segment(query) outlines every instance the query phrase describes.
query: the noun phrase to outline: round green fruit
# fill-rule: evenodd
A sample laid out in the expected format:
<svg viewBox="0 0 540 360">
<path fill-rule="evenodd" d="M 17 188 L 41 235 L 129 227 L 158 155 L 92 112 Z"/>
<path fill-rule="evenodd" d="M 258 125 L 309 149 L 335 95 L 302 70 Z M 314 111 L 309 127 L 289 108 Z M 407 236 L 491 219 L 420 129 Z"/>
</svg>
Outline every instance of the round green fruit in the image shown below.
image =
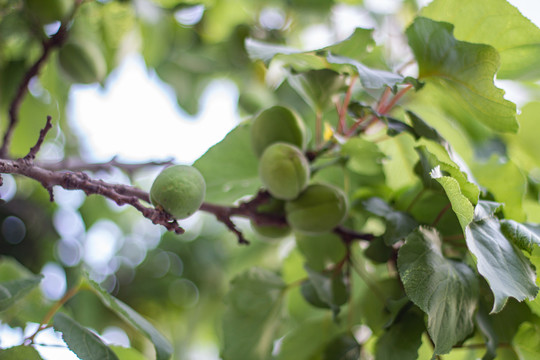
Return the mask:
<svg viewBox="0 0 540 360">
<path fill-rule="evenodd" d="M 295 146 L 285 143 L 279 142 L 271 145 L 263 152 L 259 162 L 259 176 L 263 184 L 271 195 L 277 199 L 286 200 L 291 200 L 296 198 L 307 185 L 309 180 L 310 175 L 309 162 L 299 148 Z"/>
<path fill-rule="evenodd" d="M 296 113 L 285 107 L 279 106 L 275 106 L 262 111 L 254 120 L 251 127 L 251 137 L 253 149 L 259 158 L 266 148 L 270 145 L 277 142 L 284 142 L 294 145 L 303 150 L 306 144 L 306 131 L 304 123 Z"/>
<path fill-rule="evenodd" d="M 58 55 L 59 65 L 63 72 L 73 81 L 77 83 L 89 84 L 102 81 L 105 77 L 107 72 L 107 67 L 105 59 L 101 50 L 97 44 L 85 39 L 72 39 L 61 48 Z"/>
<path fill-rule="evenodd" d="M 278 238 L 282 238 L 290 234 L 291 228 L 287 224 L 283 224 L 283 226 L 273 225 L 258 225 L 252 219 L 251 224 L 254 231 L 258 234 L 265 238 L 274 239 Z M 276 218 L 280 217 L 284 219 L 285 212 L 284 211 L 285 202 L 274 198 L 270 198 L 270 200 L 266 203 L 257 207 L 257 213 L 267 214 Z"/>
<path fill-rule="evenodd" d="M 292 228 L 302 233 L 311 234 L 321 233 L 330 231 L 342 222 L 347 214 L 348 206 L 346 196 L 343 191 L 331 185 L 323 184 L 312 184 L 305 189 L 296 199 L 286 203 L 285 208 L 287 221 Z"/>
<path fill-rule="evenodd" d="M 61 21 L 65 19 L 73 9 L 74 4 L 74 0 L 24 0 L 24 6 L 32 18 L 36 19 L 40 24 L 48 24 L 57 21 Z"/>
<path fill-rule="evenodd" d="M 155 179 L 150 190 L 150 199 L 153 205 L 157 207 L 160 206 L 167 212 L 177 219 L 183 219 L 192 215 L 201 205 L 204 199 L 206 188 L 205 180 L 199 171 L 194 167 L 183 165 L 176 165 L 164 169 Z"/>
</svg>

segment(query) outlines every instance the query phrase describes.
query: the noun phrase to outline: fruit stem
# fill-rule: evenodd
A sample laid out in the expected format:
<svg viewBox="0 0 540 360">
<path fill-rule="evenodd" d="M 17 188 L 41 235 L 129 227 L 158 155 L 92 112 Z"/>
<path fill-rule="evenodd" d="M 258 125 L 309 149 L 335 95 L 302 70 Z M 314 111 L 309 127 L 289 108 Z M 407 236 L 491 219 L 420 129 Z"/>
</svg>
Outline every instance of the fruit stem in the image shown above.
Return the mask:
<svg viewBox="0 0 540 360">
<path fill-rule="evenodd" d="M 81 290 L 81 282 L 73 287 L 65 293 L 63 297 L 56 302 L 47 313 L 42 320 L 40 324 L 34 333 L 25 340 L 28 345 L 33 343 L 34 339 L 38 333 L 52 326 L 49 323 L 58 310 L 70 299 L 75 295 Z"/>
<path fill-rule="evenodd" d="M 316 112 L 316 148 L 319 148 L 322 143 L 322 110 L 318 108 Z"/>
<path fill-rule="evenodd" d="M 344 134 L 346 125 L 346 117 L 349 104 L 351 99 L 353 87 L 357 77 L 356 74 L 351 77 L 349 85 L 343 102 L 341 106 L 337 108 L 339 117 L 338 124 L 338 128 L 337 130 L 338 134 Z"/>
</svg>

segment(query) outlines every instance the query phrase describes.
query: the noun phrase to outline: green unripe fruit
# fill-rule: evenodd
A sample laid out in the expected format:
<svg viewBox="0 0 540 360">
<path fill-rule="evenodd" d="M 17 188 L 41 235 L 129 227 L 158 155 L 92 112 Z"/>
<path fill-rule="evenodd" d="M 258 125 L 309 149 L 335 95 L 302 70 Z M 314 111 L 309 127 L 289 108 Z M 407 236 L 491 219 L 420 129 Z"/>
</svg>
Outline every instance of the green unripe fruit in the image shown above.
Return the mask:
<svg viewBox="0 0 540 360">
<path fill-rule="evenodd" d="M 259 175 L 263 184 L 272 196 L 278 199 L 287 200 L 295 199 L 307 185 L 309 180 L 310 174 L 309 162 L 301 151 L 295 146 L 288 144 L 279 142 L 271 145 L 264 151 L 260 159 L 259 166 Z"/>
<path fill-rule="evenodd" d="M 324 184 L 312 184 L 305 189 L 296 200 L 287 202 L 285 206 L 286 216 L 288 222 L 292 228 L 302 233 L 311 234 L 321 233 L 330 231 L 342 222 L 346 216 L 348 207 L 347 203 L 347 199 L 343 191 L 333 186 Z"/>
<path fill-rule="evenodd" d="M 41 24 L 48 24 L 57 21 L 62 21 L 67 17 L 73 8 L 74 4 L 74 0 L 25 0 L 24 5 L 30 16 L 35 19 Z"/>
<path fill-rule="evenodd" d="M 77 83 L 89 84 L 102 81 L 105 77 L 107 72 L 107 67 L 105 59 L 99 46 L 93 42 L 83 39 L 74 39 L 65 44 L 60 50 L 58 56 L 59 64 L 64 73 L 73 81 Z"/>
<path fill-rule="evenodd" d="M 176 165 L 164 169 L 155 179 L 150 190 L 150 199 L 153 205 L 157 207 L 160 206 L 167 212 L 177 219 L 183 219 L 192 215 L 201 205 L 204 199 L 206 188 L 205 180 L 199 171 L 194 167 L 183 165 Z"/>
<path fill-rule="evenodd" d="M 251 137 L 253 149 L 259 158 L 265 149 L 270 145 L 277 142 L 284 142 L 294 145 L 303 150 L 306 144 L 306 131 L 304 123 L 296 113 L 289 109 L 281 106 L 275 106 L 262 111 L 254 120 L 251 127 Z"/>
<path fill-rule="evenodd" d="M 283 224 L 283 226 L 271 225 L 258 225 L 252 219 L 251 224 L 254 231 L 258 234 L 266 238 L 274 239 L 278 238 L 282 238 L 290 234 L 291 228 L 287 224 Z M 264 204 L 257 207 L 257 212 L 265 214 L 278 218 L 282 217 L 284 219 L 285 212 L 284 211 L 285 202 L 274 198 L 271 198 L 268 202 Z"/>
</svg>

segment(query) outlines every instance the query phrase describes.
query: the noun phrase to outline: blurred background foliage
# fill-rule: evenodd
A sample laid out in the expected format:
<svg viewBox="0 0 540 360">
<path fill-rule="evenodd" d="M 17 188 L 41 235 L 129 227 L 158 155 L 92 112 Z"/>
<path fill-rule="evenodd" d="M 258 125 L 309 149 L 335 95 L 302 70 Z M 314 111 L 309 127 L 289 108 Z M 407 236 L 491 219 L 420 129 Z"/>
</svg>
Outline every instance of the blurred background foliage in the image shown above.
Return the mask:
<svg viewBox="0 0 540 360">
<path fill-rule="evenodd" d="M 219 322 L 224 312 L 224 300 L 231 278 L 255 265 L 280 272 L 288 285 L 305 277 L 304 262 L 310 247 L 301 247 L 302 239 L 273 241 L 258 238 L 251 230 L 247 221 L 237 221 L 252 243 L 246 247 L 238 246 L 234 236 L 207 214 L 198 214 L 181 223 L 188 231 L 182 235 L 167 233 L 128 207 L 120 207 L 96 195 L 87 197 L 81 192 L 55 189 L 56 202 L 50 202 L 47 193 L 38 182 L 3 174 L 4 184 L 0 190 L 4 202 L 0 207 L 0 254 L 14 259 L 30 271 L 48 275 L 41 288 L 51 303 L 61 297 L 65 289 L 74 286 L 84 269 L 107 290 L 148 318 L 174 343 L 175 359 L 195 359 L 195 353 L 203 348 L 215 350 L 224 336 Z M 147 68 L 174 89 L 179 106 L 191 115 L 201 111 L 199 100 L 206 87 L 215 79 L 226 78 L 235 82 L 239 92 L 238 113 L 244 119 L 273 104 L 286 104 L 299 111 L 314 134 L 316 111 L 295 90 L 286 77 L 296 73 L 278 62 L 251 61 L 245 47 L 246 38 L 308 51 L 346 39 L 356 26 L 375 29 L 373 42 L 368 33 L 364 63 L 376 68 L 396 71 L 414 58 L 403 33 L 422 5 L 413 0 L 393 1 L 378 7 L 376 1 L 346 0 L 192 0 L 85 1 L 76 13 L 69 36 L 90 38 L 100 46 L 109 74 L 133 51 L 142 54 Z M 522 130 L 516 135 L 503 135 L 473 120 L 439 90 L 423 91 L 403 101 L 443 134 L 497 201 L 506 202 L 505 215 L 509 218 L 539 222 L 540 159 L 538 145 L 540 103 L 528 101 L 539 94 L 537 73 L 518 85 L 523 98 L 519 120 Z M 396 209 L 405 210 L 419 189 L 414 166 L 420 156 L 413 150 L 413 137 L 407 134 L 379 144 L 351 143 L 348 149 L 350 155 L 370 153 L 370 159 L 359 159 L 360 174 L 351 164 L 350 173 L 355 191 L 349 226 L 379 234 L 385 233 L 384 223 L 360 207 L 360 201 L 375 195 L 395 202 Z M 75 135 L 68 115 L 71 81 L 59 69 L 55 51 L 38 77 L 33 79 L 23 103 L 11 150 L 13 156 L 24 156 L 35 142 L 48 113 L 57 121 L 38 159 L 44 163 L 69 158 L 86 158 L 80 143 L 85 134 Z M 21 0 L 0 0 L 0 123 L 5 127 L 11 100 L 28 67 L 40 56 L 43 41 L 56 31 L 60 23 L 41 24 L 31 17 Z M 402 294 L 396 282 L 388 279 L 386 265 L 369 264 L 368 282 L 354 278 L 358 312 L 351 313 L 373 329 L 381 328 L 388 319 L 378 316 L 378 298 L 369 295 L 372 284 L 398 299 Z M 148 355 L 152 345 L 109 313 L 92 294 L 81 293 L 66 304 L 75 319 L 100 333 L 113 326 L 122 328 L 129 336 L 133 347 Z M 305 302 L 298 287 L 290 291 L 288 305 L 290 326 L 300 325 L 297 340 L 303 344 L 317 341 L 301 338 L 312 322 L 325 321 L 326 310 L 316 309 Z M 43 316 L 42 297 L 36 297 L 4 314 L 1 319 L 12 327 L 25 326 L 26 322 L 40 322 Z M 148 188 L 156 169 L 144 169 L 130 173 L 117 169 L 96 172 L 94 177 Z M 416 219 L 429 224 L 443 206 L 447 197 L 427 190 L 412 211 Z M 337 239 L 322 239 L 315 254 L 308 254 L 313 269 L 342 258 Z M 0 269 L 0 277 L 22 276 L 26 271 L 15 262 L 4 260 Z M 316 175 L 326 181 L 343 184 L 342 172 L 329 169 Z M 358 101 L 378 99 L 380 92 L 360 91 L 354 95 Z M 326 121 L 333 123 L 336 116 L 333 106 L 320 106 Z M 441 221 L 441 228 L 455 229 L 457 218 L 450 214 Z M 216 199 L 229 204 L 239 199 L 233 191 L 220 199 L 216 189 Z M 324 340 L 341 331 L 338 325 L 331 325 Z M 346 14 L 356 17 L 353 27 L 347 26 Z M 407 114 L 397 109 L 394 116 L 404 119 Z M 362 262 L 367 261 L 360 250 L 355 256 Z M 493 176 L 492 172 L 508 174 L 505 178 Z M 394 159 L 381 165 L 380 158 Z M 310 334 L 320 342 L 322 334 Z M 335 246 L 323 249 L 331 240 Z M 282 346 L 294 346 L 293 339 Z M 258 179 L 250 188 L 259 188 Z M 406 70 L 414 75 L 415 67 Z"/>
</svg>

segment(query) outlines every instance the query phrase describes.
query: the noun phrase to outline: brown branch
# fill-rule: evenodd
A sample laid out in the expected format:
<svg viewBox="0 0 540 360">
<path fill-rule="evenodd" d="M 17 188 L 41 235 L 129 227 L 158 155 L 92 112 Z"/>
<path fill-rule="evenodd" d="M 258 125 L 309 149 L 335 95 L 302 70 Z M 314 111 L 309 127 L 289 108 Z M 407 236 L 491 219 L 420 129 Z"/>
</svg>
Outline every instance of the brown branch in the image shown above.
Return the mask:
<svg viewBox="0 0 540 360">
<path fill-rule="evenodd" d="M 46 124 L 44 128 L 40 130 L 40 134 L 37 142 L 36 145 L 31 148 L 29 152 L 24 158 L 25 161 L 28 161 L 33 162 L 35 158 L 43 143 L 45 137 L 48 132 L 52 127 L 51 116 L 47 116 L 47 119 Z"/>
<path fill-rule="evenodd" d="M 39 165 L 46 169 L 54 171 L 64 170 L 77 171 L 88 171 L 92 172 L 103 171 L 109 172 L 115 168 L 119 169 L 131 175 L 141 169 L 153 166 L 165 166 L 172 165 L 173 161 L 172 159 L 161 161 L 154 161 L 138 163 L 124 163 L 117 160 L 117 157 L 113 157 L 111 160 L 103 163 L 89 163 L 77 158 L 70 158 L 54 163 L 43 163 Z"/>
<path fill-rule="evenodd" d="M 16 94 L 9 107 L 9 123 L 3 138 L 3 142 L 0 148 L 0 158 L 4 158 L 8 157 L 8 152 L 12 136 L 19 119 L 19 112 L 23 99 L 27 92 L 28 85 L 33 77 L 37 76 L 39 72 L 45 63 L 53 49 L 61 46 L 65 41 L 67 37 L 67 22 L 60 25 L 60 27 L 56 33 L 42 44 L 43 47 L 41 56 L 37 60 L 29 69 L 24 76 L 17 90 Z"/>
</svg>

